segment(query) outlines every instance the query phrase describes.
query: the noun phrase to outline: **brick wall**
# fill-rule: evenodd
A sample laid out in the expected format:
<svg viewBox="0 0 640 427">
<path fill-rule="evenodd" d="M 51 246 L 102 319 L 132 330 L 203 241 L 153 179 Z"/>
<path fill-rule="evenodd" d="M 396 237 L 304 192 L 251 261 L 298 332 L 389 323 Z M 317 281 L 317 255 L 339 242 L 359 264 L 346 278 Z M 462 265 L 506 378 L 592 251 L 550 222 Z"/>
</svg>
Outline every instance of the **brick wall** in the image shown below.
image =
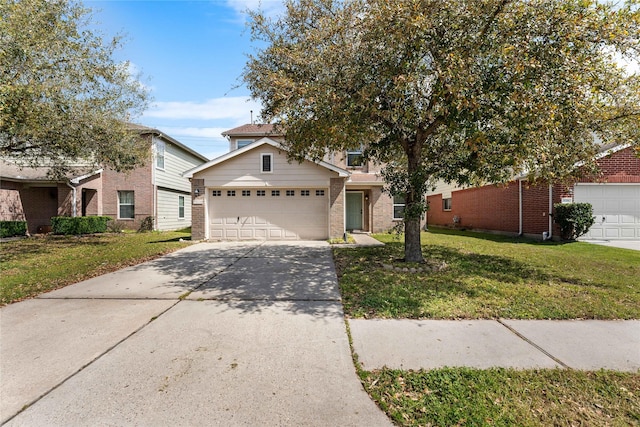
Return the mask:
<svg viewBox="0 0 640 427">
<path fill-rule="evenodd" d="M 345 230 L 345 195 L 344 184 L 345 178 L 331 178 L 330 181 L 329 197 L 330 203 L 330 209 L 329 226 L 330 238 L 338 238 L 343 237 Z"/>
<path fill-rule="evenodd" d="M 589 176 L 583 178 L 578 182 L 595 182 L 618 183 L 640 183 L 640 159 L 635 153 L 633 147 L 629 147 L 598 160 L 597 162 L 602 175 L 595 177 Z"/>
<path fill-rule="evenodd" d="M 371 198 L 370 202 L 372 207 L 372 220 L 373 226 L 370 232 L 377 233 L 382 233 L 391 230 L 398 222 L 393 220 L 393 201 L 391 197 L 382 191 L 382 187 L 377 186 L 371 188 Z"/>
<path fill-rule="evenodd" d="M 204 185 L 204 179 L 197 179 L 193 178 L 191 183 L 192 187 L 192 194 L 195 194 L 197 188 L 199 195 L 200 196 L 192 198 L 192 240 L 203 240 L 206 238 L 205 231 L 206 224 L 205 223 L 206 219 L 205 210 L 205 199 L 207 196 L 207 192 Z"/>
<path fill-rule="evenodd" d="M 143 219 L 149 216 L 156 217 L 153 208 L 154 188 L 152 184 L 152 165 L 150 161 L 148 164 L 128 172 L 120 173 L 105 167 L 103 174 L 103 193 L 102 197 L 103 215 L 109 216 L 123 223 L 125 228 L 132 229 L 138 229 Z M 118 219 L 118 191 L 134 191 L 134 201 L 135 205 L 134 210 L 135 219 Z"/>
</svg>

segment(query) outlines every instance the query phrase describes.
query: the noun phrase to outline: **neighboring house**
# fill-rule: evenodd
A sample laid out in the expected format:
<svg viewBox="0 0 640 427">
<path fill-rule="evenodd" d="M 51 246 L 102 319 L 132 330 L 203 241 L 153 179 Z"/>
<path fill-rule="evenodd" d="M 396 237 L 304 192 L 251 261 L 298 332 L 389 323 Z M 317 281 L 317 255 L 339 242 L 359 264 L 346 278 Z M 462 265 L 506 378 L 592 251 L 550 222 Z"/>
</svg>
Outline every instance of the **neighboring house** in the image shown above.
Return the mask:
<svg viewBox="0 0 640 427">
<path fill-rule="evenodd" d="M 537 185 L 529 186 L 525 177 L 520 178 L 501 186 L 491 185 L 474 188 L 463 188 L 442 184 L 426 195 L 430 207 L 427 213 L 427 224 L 503 233 L 541 238 L 558 236 L 559 228 L 553 222 L 553 203 L 586 202 L 593 206 L 595 223 L 583 239 L 640 239 L 640 159 L 629 144 L 603 150 L 597 160 L 603 176 L 596 177 L 585 177 L 569 188 L 561 185 Z"/>
<path fill-rule="evenodd" d="M 289 161 L 280 144 L 285 136 L 274 131 L 273 125 L 247 124 L 222 133 L 229 139 L 230 152 L 186 172 L 184 176 L 191 179 L 194 197 L 192 235 L 194 239 L 229 240 L 253 239 L 270 240 L 340 238 L 348 231 L 381 232 L 388 231 L 402 220 L 404 202 L 399 198 L 393 199 L 381 191 L 384 183 L 379 176 L 379 166 L 363 161 L 361 150 L 333 154 L 318 162 L 308 160 L 301 163 Z"/>
<path fill-rule="evenodd" d="M 181 176 L 183 172 L 205 162 L 206 158 L 158 130 L 132 124 L 131 128 L 150 144 L 152 156 L 146 164 L 129 172 L 120 173 L 108 168 L 92 169 L 84 165 L 75 165 L 64 179 L 50 179 L 48 166 L 22 168 L 8 158 L 0 161 L 0 220 L 27 220 L 29 233 L 45 232 L 50 229 L 50 218 L 54 216 L 77 216 L 100 215 L 109 216 L 121 222 L 126 229 L 137 229 L 146 217 L 154 217 L 154 228 L 158 230 L 180 229 L 191 225 L 191 186 L 188 180 Z"/>
</svg>

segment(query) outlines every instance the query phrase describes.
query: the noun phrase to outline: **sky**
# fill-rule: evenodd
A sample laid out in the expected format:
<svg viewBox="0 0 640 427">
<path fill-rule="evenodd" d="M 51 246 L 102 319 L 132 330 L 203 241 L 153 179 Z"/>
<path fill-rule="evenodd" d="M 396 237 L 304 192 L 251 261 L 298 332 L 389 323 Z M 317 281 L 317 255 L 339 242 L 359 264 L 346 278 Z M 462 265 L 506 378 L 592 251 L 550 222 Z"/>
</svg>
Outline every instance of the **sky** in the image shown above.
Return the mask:
<svg viewBox="0 0 640 427">
<path fill-rule="evenodd" d="M 95 24 L 107 40 L 118 34 L 124 36 L 124 46 L 114 55 L 118 61 L 130 61 L 132 70 L 141 73 L 141 82 L 150 89 L 152 101 L 148 110 L 133 122 L 160 130 L 209 159 L 217 157 L 228 151 L 228 142 L 220 133 L 251 121 L 251 109 L 256 122 L 261 106 L 250 98 L 250 92 L 242 83 L 240 77 L 249 54 L 255 50 L 246 23 L 246 10 L 259 7 L 271 15 L 282 10 L 281 0 L 150 0 L 84 0 L 82 4 L 91 9 Z"/>
</svg>

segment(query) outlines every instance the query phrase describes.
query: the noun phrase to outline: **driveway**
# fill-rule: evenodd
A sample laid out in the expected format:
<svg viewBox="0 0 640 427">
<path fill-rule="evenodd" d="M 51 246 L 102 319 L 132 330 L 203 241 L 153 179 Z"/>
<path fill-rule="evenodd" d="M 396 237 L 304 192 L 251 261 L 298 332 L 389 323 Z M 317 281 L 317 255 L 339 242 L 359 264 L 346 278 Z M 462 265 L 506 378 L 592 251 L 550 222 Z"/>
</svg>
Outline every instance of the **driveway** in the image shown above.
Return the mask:
<svg viewBox="0 0 640 427">
<path fill-rule="evenodd" d="M 362 389 L 353 367 L 330 247 L 324 242 L 251 243 L 202 243 L 140 265 L 82 282 L 31 300 L 0 308 L 0 421 L 9 425 L 334 425 L 392 425 Z"/>
<path fill-rule="evenodd" d="M 619 248 L 636 250 L 640 251 L 640 240 L 581 240 L 581 241 L 594 244 Z"/>
</svg>

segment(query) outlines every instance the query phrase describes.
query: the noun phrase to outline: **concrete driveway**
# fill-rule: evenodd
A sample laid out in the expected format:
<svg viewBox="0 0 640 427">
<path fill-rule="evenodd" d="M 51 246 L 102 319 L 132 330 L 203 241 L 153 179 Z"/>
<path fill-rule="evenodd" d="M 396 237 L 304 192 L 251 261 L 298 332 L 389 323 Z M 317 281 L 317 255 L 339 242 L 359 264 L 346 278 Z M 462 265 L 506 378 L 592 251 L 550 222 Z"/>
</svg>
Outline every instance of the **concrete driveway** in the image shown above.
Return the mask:
<svg viewBox="0 0 640 427">
<path fill-rule="evenodd" d="M 251 243 L 202 243 L 140 265 L 82 282 L 31 300 L 0 308 L 0 422 L 13 425 L 297 425 L 392 425 L 362 389 L 353 367 L 330 248 L 325 242 Z"/>
</svg>

